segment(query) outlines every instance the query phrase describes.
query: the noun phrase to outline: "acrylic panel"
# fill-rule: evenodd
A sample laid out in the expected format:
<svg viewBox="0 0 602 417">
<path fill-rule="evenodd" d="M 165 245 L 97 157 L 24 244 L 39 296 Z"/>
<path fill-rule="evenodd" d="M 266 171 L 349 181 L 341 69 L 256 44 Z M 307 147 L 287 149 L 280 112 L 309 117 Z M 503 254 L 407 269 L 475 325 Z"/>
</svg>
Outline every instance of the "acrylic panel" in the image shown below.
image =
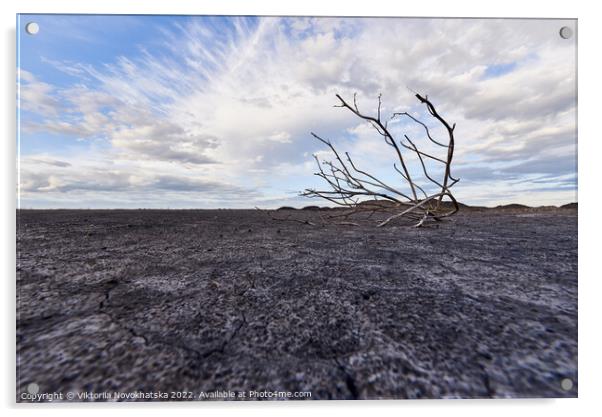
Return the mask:
<svg viewBox="0 0 602 417">
<path fill-rule="evenodd" d="M 394 399 L 577 397 L 577 21 L 573 19 L 503 19 L 233 16 L 21 14 L 17 16 L 17 348 L 17 402 Z"/>
</svg>

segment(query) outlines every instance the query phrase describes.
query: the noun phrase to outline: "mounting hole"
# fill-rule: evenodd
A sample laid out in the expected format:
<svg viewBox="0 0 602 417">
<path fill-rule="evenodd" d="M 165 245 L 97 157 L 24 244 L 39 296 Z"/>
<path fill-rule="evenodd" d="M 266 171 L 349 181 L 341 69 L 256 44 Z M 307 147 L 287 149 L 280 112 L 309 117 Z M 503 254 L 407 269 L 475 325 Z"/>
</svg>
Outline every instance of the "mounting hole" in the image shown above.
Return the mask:
<svg viewBox="0 0 602 417">
<path fill-rule="evenodd" d="M 571 379 L 567 378 L 566 378 L 561 381 L 561 388 L 566 391 L 570 391 L 573 387 L 573 383 Z"/>
<path fill-rule="evenodd" d="M 569 27 L 567 26 L 565 26 L 560 29 L 559 33 L 562 39 L 567 39 L 571 38 L 573 34 L 573 30 Z"/>
<path fill-rule="evenodd" d="M 26 24 L 25 29 L 28 34 L 32 35 L 36 35 L 39 31 L 39 25 L 35 22 L 30 22 Z"/>
<path fill-rule="evenodd" d="M 29 383 L 27 387 L 27 392 L 32 395 L 36 395 L 39 391 L 39 385 L 35 383 Z"/>
</svg>

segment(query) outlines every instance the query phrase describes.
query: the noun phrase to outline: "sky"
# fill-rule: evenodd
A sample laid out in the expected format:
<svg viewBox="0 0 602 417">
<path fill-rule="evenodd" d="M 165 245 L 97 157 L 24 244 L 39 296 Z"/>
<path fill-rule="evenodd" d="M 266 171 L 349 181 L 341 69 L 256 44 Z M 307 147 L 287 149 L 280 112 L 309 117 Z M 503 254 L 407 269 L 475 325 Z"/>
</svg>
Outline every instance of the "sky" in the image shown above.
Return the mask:
<svg viewBox="0 0 602 417">
<path fill-rule="evenodd" d="M 361 112 L 375 115 L 381 93 L 383 121 L 396 112 L 408 112 L 429 126 L 435 138 L 445 142 L 446 134 L 415 97 L 414 91 L 427 96 L 447 122 L 456 123 L 452 175 L 461 180 L 451 189 L 457 199 L 465 204 L 493 206 L 500 204 L 559 205 L 577 201 L 577 146 L 576 35 L 567 40 L 559 36 L 561 26 L 577 29 L 575 20 L 257 17 L 181 16 L 23 15 L 17 16 L 18 132 L 18 203 L 21 208 L 270 208 L 328 203 L 298 196 L 306 188 L 327 189 L 316 173 L 315 157 L 333 159 L 323 144 L 313 138 L 310 131 L 330 140 L 342 152 L 348 152 L 359 167 L 404 190 L 405 183 L 393 167 L 395 156 L 371 126 L 339 106 L 335 93 L 352 102 L 355 93 Z M 408 118 L 394 118 L 388 125 L 393 135 L 401 140 L 406 133 L 424 151 L 442 153 L 424 136 L 424 129 Z M 407 162 L 418 183 L 426 186 L 418 160 L 408 154 Z M 37 35 L 26 34 L 25 25 L 31 21 L 39 24 Z M 428 166 L 435 177 L 442 173 L 438 166 Z"/>
</svg>

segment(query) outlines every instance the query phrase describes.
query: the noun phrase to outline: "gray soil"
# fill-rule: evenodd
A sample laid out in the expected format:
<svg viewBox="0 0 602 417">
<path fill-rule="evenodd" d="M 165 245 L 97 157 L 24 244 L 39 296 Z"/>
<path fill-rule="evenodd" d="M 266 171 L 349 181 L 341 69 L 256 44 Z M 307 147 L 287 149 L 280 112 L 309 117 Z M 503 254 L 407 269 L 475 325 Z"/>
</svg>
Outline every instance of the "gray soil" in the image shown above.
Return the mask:
<svg viewBox="0 0 602 417">
<path fill-rule="evenodd" d="M 222 391 L 311 391 L 311 399 L 550 397 L 577 397 L 577 210 L 465 210 L 435 227 L 415 228 L 399 225 L 377 229 L 365 220 L 360 225 L 318 224 L 327 211 L 289 210 L 274 213 L 287 221 L 272 220 L 263 212 L 250 210 L 130 211 L 18 211 L 17 240 L 17 401 L 31 382 L 39 385 L 39 392 L 191 392 L 195 394 Z M 561 382 L 567 378 L 574 384 L 566 391 Z"/>
</svg>

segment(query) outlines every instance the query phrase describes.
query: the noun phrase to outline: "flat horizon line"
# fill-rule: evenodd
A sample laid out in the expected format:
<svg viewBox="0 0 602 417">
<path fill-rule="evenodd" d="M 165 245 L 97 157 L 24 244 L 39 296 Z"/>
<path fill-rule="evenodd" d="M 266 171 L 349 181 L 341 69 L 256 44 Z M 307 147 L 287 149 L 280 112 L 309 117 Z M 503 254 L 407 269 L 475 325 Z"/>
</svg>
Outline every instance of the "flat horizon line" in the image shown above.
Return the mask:
<svg viewBox="0 0 602 417">
<path fill-rule="evenodd" d="M 51 208 L 30 208 L 28 207 L 16 208 L 16 211 L 25 210 L 38 211 L 63 210 L 78 211 L 76 210 L 89 211 L 95 210 L 98 211 L 109 211 L 113 210 L 132 211 L 138 211 L 142 210 L 149 211 L 204 211 L 227 210 L 238 210 L 242 211 L 249 210 L 274 210 L 285 209 L 294 210 L 315 209 L 317 208 L 326 210 L 329 209 L 349 209 L 345 207 L 337 207 L 312 205 L 300 206 L 302 207 L 288 206 L 280 206 L 276 208 L 264 208 L 258 207 L 236 208 L 223 207 L 211 208 L 172 208 L 168 207 L 160 208 L 152 208 L 140 207 L 136 208 L 126 207 L 102 208 L 81 207 L 79 208 L 57 207 Z M 572 202 L 560 205 L 548 205 L 532 206 L 519 203 L 510 203 L 493 206 L 470 205 L 462 203 L 457 203 L 463 208 L 493 209 L 500 208 L 526 208 L 531 209 L 554 208 L 561 208 L 574 205 L 578 205 L 578 201 Z"/>
</svg>

